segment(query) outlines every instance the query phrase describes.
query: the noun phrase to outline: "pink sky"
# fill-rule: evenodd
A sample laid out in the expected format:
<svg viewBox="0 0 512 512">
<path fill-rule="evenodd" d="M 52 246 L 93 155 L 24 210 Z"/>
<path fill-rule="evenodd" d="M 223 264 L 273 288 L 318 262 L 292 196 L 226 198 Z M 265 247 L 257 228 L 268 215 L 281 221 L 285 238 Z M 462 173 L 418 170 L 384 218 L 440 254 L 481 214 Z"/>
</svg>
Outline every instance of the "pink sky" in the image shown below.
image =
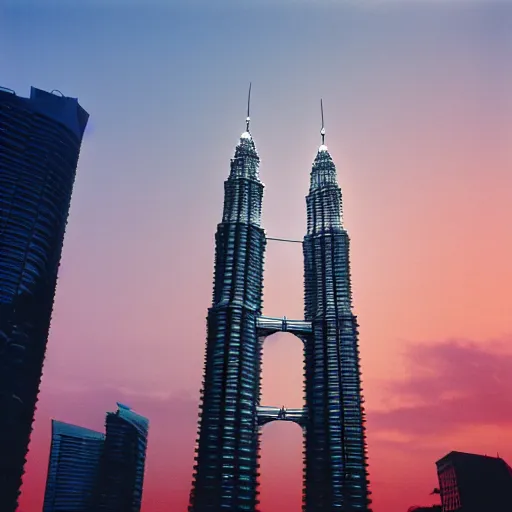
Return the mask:
<svg viewBox="0 0 512 512">
<path fill-rule="evenodd" d="M 350 235 L 355 314 L 359 316 L 364 392 L 367 404 L 371 486 L 375 512 L 405 512 L 410 505 L 435 502 L 429 494 L 437 484 L 434 462 L 451 449 L 501 455 L 512 463 L 512 299 L 512 201 L 512 85 L 510 8 L 502 3 L 440 2 L 434 9 L 419 1 L 409 8 L 341 6 L 283 11 L 266 6 L 249 14 L 241 8 L 217 13 L 178 7 L 144 9 L 134 0 L 132 9 L 89 7 L 80 11 L 9 7 L 0 22 L 0 46 L 11 50 L 0 55 L 0 68 L 10 70 L 4 85 L 25 94 L 30 84 L 78 97 L 92 118 L 85 136 L 65 242 L 48 351 L 21 504 L 22 512 L 40 512 L 46 475 L 51 417 L 102 430 L 105 412 L 121 400 L 151 420 L 143 512 L 185 511 L 190 487 L 205 338 L 205 316 L 211 297 L 215 228 L 222 214 L 223 186 L 237 139 L 244 126 L 246 85 L 253 80 L 252 130 L 262 162 L 261 174 L 265 187 L 263 224 L 269 236 L 301 238 L 305 231 L 305 204 L 310 168 L 319 140 L 319 97 L 324 98 L 328 144 L 343 192 L 346 225 Z M 261 512 L 299 510 L 301 495 L 301 432 L 294 424 L 271 424 L 263 430 Z M 302 318 L 303 275 L 300 245 L 268 244 L 265 267 L 264 314 Z M 301 406 L 302 345 L 289 334 L 269 337 L 264 348 L 263 397 L 267 405 Z"/>
</svg>

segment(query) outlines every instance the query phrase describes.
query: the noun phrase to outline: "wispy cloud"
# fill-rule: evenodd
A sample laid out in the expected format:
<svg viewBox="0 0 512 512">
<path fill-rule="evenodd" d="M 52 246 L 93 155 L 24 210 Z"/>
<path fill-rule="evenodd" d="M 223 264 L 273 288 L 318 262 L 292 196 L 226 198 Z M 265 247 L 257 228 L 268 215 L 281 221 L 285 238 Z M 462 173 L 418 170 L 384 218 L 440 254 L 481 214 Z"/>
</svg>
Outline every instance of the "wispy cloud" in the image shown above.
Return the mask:
<svg viewBox="0 0 512 512">
<path fill-rule="evenodd" d="M 505 352 L 503 343 L 491 343 L 484 346 L 466 341 L 447 341 L 433 345 L 419 345 L 410 347 L 407 354 L 411 372 L 410 377 L 405 380 L 389 385 L 388 393 L 409 405 L 396 407 L 386 411 L 369 411 L 369 418 L 372 428 L 379 430 L 394 431 L 406 436 L 435 436 L 442 433 L 453 432 L 469 426 L 499 426 L 512 425 L 512 396 L 509 391 L 512 387 L 512 354 Z"/>
</svg>

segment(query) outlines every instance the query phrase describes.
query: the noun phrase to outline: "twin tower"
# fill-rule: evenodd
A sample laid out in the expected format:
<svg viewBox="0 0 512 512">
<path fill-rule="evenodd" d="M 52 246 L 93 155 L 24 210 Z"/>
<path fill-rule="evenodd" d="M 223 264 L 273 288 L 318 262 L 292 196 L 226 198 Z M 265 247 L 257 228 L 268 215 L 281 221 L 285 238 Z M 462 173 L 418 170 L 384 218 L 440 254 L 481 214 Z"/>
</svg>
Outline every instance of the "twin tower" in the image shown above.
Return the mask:
<svg viewBox="0 0 512 512">
<path fill-rule="evenodd" d="M 302 427 L 304 434 L 303 512 L 369 512 L 369 497 L 363 401 L 361 393 L 357 319 L 352 312 L 349 255 L 349 237 L 343 226 L 341 190 L 337 183 L 335 166 L 324 142 L 325 132 L 322 125 L 322 141 L 313 164 L 307 204 L 307 232 L 303 241 L 305 296 L 304 320 L 276 319 L 262 316 L 263 267 L 266 236 L 261 224 L 263 186 L 259 177 L 259 158 L 250 132 L 248 115 L 246 131 L 242 134 L 231 163 L 230 175 L 226 181 L 223 217 L 217 228 L 213 300 L 208 312 L 205 369 L 201 398 L 198 444 L 189 512 L 255 512 L 258 508 L 258 491 L 260 431 L 264 424 L 278 420 L 294 421 Z M 303 341 L 304 349 L 305 383 L 305 409 L 266 408 L 260 404 L 262 346 L 266 337 L 278 331 L 292 332 Z"/>
</svg>

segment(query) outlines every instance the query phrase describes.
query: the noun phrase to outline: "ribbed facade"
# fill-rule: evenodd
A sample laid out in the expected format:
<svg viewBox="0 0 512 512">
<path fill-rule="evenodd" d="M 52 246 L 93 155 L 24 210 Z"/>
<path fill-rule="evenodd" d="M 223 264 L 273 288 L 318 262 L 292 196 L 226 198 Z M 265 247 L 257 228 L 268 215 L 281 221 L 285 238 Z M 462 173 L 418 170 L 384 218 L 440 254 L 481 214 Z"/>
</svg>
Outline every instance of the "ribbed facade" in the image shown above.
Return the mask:
<svg viewBox="0 0 512 512">
<path fill-rule="evenodd" d="M 303 243 L 305 274 L 305 319 L 312 323 L 312 335 L 306 342 L 306 402 L 308 421 L 305 431 L 305 455 L 304 508 L 305 512 L 331 512 L 335 510 L 346 512 L 367 511 L 369 507 L 364 416 L 361 392 L 357 321 L 352 312 L 349 255 L 349 236 L 343 227 L 341 191 L 337 183 L 335 166 L 326 147 L 321 145 L 313 165 L 309 195 L 307 197 L 307 233 Z"/>
<path fill-rule="evenodd" d="M 259 401 L 261 348 L 258 340 L 256 320 L 261 313 L 263 266 L 265 235 L 260 223 L 263 188 L 258 172 L 259 160 L 251 134 L 244 132 L 236 149 L 229 176 L 225 184 L 225 194 L 223 218 L 217 229 L 213 302 L 207 316 L 207 341 L 198 443 L 193 486 L 191 494 L 190 512 L 253 511 L 257 504 L 258 451 L 259 445 L 257 407 Z"/>
<path fill-rule="evenodd" d="M 62 97 L 33 88 L 30 98 L 22 98 L 9 91 L 0 90 L 0 412 L 0 500 L 3 512 L 16 511 L 19 492 L 38 394 L 49 329 L 61 252 L 82 137 L 89 116 L 74 99 Z"/>
<path fill-rule="evenodd" d="M 44 502 L 43 512 L 91 512 L 93 501 L 93 493 L 95 488 L 100 460 L 103 449 L 105 436 L 101 433 L 73 425 L 53 420 L 52 425 L 52 437 L 50 457 Z"/>
<path fill-rule="evenodd" d="M 323 143 L 314 161 L 307 204 L 307 233 L 303 240 L 305 288 L 305 320 L 291 320 L 261 316 L 263 265 L 266 237 L 260 225 L 263 186 L 258 177 L 259 161 L 251 135 L 247 132 L 242 135 L 231 165 L 231 173 L 225 184 L 224 215 L 217 231 L 213 303 L 208 314 L 208 333 L 196 462 L 189 512 L 256 512 L 258 503 L 259 434 L 264 425 L 272 421 L 293 421 L 302 427 L 304 434 L 304 485 L 303 508 L 304 512 L 369 512 L 369 499 L 363 402 L 361 392 L 357 321 L 352 311 L 348 234 L 343 226 L 341 191 L 337 183 L 335 165 Z M 304 342 L 305 374 L 305 408 L 297 409 L 260 404 L 260 377 L 262 344 L 267 336 L 280 331 L 293 333 Z"/>
<path fill-rule="evenodd" d="M 106 436 L 100 468 L 94 507 L 94 512 L 139 512 L 141 507 L 144 477 L 149 421 L 122 404 L 118 404 L 118 411 L 114 413 L 108 413 L 106 420 Z"/>
</svg>

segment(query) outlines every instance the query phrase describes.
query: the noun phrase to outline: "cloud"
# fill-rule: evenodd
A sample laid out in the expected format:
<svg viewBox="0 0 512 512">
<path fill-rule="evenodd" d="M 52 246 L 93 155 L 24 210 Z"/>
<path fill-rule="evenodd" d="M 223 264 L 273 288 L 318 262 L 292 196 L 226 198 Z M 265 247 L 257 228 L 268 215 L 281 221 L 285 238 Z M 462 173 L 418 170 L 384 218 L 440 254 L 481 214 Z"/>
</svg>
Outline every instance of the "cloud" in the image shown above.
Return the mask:
<svg viewBox="0 0 512 512">
<path fill-rule="evenodd" d="M 406 352 L 411 376 L 403 381 L 393 383 L 388 386 L 388 394 L 407 404 L 395 407 L 386 411 L 368 411 L 369 428 L 381 431 L 397 432 L 405 436 L 434 436 L 445 433 L 453 433 L 469 426 L 505 426 L 512 425 L 512 354 L 505 352 L 502 344 L 492 343 L 485 346 L 465 341 L 447 341 L 439 344 L 411 346 Z"/>
</svg>

